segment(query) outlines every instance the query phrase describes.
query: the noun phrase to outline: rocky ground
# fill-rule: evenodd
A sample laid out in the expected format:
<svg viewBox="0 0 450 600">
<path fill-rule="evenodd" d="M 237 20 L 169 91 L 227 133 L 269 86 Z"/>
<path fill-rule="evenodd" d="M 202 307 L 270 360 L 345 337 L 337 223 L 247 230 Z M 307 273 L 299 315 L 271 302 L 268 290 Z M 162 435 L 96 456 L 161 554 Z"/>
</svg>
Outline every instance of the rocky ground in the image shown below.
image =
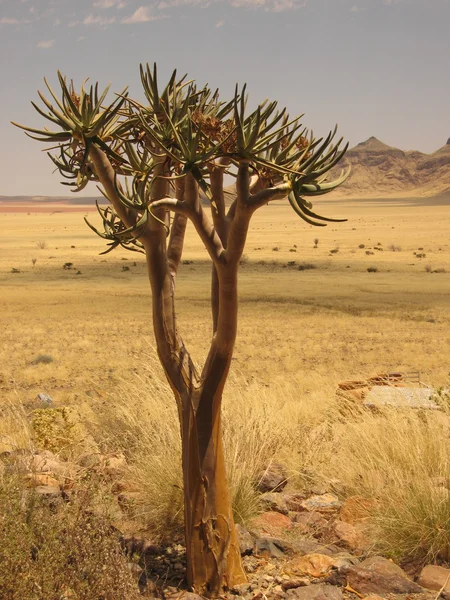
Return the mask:
<svg viewBox="0 0 450 600">
<path fill-rule="evenodd" d="M 439 597 L 450 599 L 450 569 L 439 565 L 408 565 L 403 569 L 391 560 L 376 554 L 370 536 L 368 514 L 374 504 L 373 500 L 351 497 L 341 501 L 335 490 L 315 489 L 305 491 L 285 490 L 286 482 L 282 466 L 272 465 L 260 477 L 259 484 L 263 504 L 266 510 L 245 527 L 237 525 L 243 561 L 248 577 L 248 583 L 229 590 L 223 597 L 229 600 L 240 598 L 247 600 L 269 599 L 284 600 L 342 600 L 348 598 L 435 600 Z M 43 451 L 30 456 L 18 457 L 5 452 L 0 461 L 0 473 L 21 464 L 23 484 L 51 502 L 71 501 L 81 470 L 101 470 L 112 482 L 111 489 L 115 490 L 118 505 L 125 514 L 127 507 L 127 492 L 120 480 L 126 462 L 122 456 L 85 455 L 78 466 L 62 461 L 49 451 Z M 185 550 L 181 544 L 159 545 L 152 540 L 121 533 L 121 543 L 130 560 L 129 566 L 144 597 L 199 600 L 198 596 L 186 590 L 184 578 L 185 562 Z"/>
</svg>

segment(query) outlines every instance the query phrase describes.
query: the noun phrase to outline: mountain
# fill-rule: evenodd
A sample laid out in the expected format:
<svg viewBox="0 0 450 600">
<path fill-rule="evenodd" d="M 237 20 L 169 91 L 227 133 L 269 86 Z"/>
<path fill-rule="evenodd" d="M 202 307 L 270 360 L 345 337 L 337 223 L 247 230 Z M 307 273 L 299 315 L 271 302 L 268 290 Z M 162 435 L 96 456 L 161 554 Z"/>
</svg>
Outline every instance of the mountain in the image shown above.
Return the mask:
<svg viewBox="0 0 450 600">
<path fill-rule="evenodd" d="M 426 154 L 416 151 L 405 151 L 387 145 L 374 137 L 367 140 L 350 149 L 339 167 L 344 168 L 350 164 L 353 169 L 349 178 L 333 195 L 343 197 L 430 196 L 434 196 L 450 192 L 450 138 L 447 144 L 432 154 Z"/>
<path fill-rule="evenodd" d="M 405 151 L 388 145 L 373 137 L 349 149 L 342 162 L 329 177 L 338 176 L 341 169 L 351 165 L 352 169 L 349 179 L 337 190 L 329 196 L 333 197 L 351 198 L 426 197 L 450 195 L 450 137 L 443 147 L 431 154 L 425 154 L 418 151 Z M 0 203 L 59 203 L 71 206 L 93 205 L 96 198 L 67 196 L 62 197 L 34 197 L 18 196 L 12 197 L 0 196 Z M 235 196 L 234 184 L 225 189 L 226 201 L 229 205 Z M 102 198 L 98 198 L 101 204 L 107 202 Z M 206 202 L 206 198 L 201 199 Z"/>
</svg>

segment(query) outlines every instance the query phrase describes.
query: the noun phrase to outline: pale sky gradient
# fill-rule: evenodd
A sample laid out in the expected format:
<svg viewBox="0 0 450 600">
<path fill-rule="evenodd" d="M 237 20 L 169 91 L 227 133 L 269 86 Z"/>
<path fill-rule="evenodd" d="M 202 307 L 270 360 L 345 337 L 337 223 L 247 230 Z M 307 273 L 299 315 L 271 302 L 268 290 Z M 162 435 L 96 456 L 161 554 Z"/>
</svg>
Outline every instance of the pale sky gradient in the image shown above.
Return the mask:
<svg viewBox="0 0 450 600">
<path fill-rule="evenodd" d="M 87 77 L 104 85 L 111 81 L 115 92 L 129 84 L 132 96 L 140 98 L 139 63 L 156 61 L 162 76 L 167 76 L 174 67 L 198 81 L 220 89 L 223 99 L 231 97 L 236 82 L 249 84 L 250 100 L 253 104 L 269 96 L 289 108 L 291 115 L 305 113 L 304 124 L 322 134 L 338 123 L 341 134 L 353 145 L 374 135 L 386 143 L 402 148 L 431 152 L 444 145 L 450 133 L 450 0 L 159 0 L 0 0 L 0 195 L 67 195 L 68 187 L 60 186 L 58 174 L 52 175 L 52 164 L 41 150 L 44 146 L 30 139 L 8 123 L 12 120 L 40 128 L 44 121 L 31 107 L 30 100 L 37 100 L 36 89 L 44 90 L 43 75 L 56 86 L 56 70 L 60 70 L 78 84 Z M 87 188 L 82 194 L 95 193 L 95 188 Z"/>
</svg>

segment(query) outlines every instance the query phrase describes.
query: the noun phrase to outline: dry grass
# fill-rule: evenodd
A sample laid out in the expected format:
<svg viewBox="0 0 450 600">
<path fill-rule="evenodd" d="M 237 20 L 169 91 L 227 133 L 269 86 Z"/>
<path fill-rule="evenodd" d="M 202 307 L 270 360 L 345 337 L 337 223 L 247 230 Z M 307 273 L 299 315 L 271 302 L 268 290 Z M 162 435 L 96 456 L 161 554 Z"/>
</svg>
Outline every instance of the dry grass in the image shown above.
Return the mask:
<svg viewBox="0 0 450 600">
<path fill-rule="evenodd" d="M 93 509 L 93 489 L 82 490 L 68 503 L 62 501 L 52 502 L 41 498 L 30 490 L 24 490 L 14 475 L 5 476 L 0 487 L 0 597 L 6 600 L 56 600 L 62 598 L 76 598 L 80 600 L 99 598 L 106 600 L 132 600 L 141 597 L 128 567 L 117 537 L 110 525 L 108 515 Z"/>
<path fill-rule="evenodd" d="M 236 518 L 243 522 L 259 508 L 253 484 L 259 470 L 275 458 L 288 464 L 293 485 L 301 485 L 318 477 L 341 478 L 348 492 L 378 498 L 380 510 L 375 514 L 380 541 L 403 556 L 435 555 L 444 552 L 449 529 L 443 487 L 434 485 L 436 477 L 450 477 L 445 459 L 448 441 L 437 415 L 420 414 L 354 415 L 343 424 L 333 395 L 338 380 L 368 376 L 383 370 L 421 370 L 423 380 L 440 386 L 446 383 L 450 353 L 450 279 L 445 271 L 450 269 L 450 207 L 409 206 L 407 199 L 390 203 L 316 203 L 329 216 L 349 216 L 349 223 L 321 230 L 320 245 L 315 248 L 317 231 L 294 219 L 290 209 L 275 204 L 258 212 L 253 223 L 240 276 L 240 326 L 232 372 L 225 399 L 224 430 Z M 39 391 L 52 395 L 55 410 L 77 407 L 75 422 L 82 421 L 80 432 L 67 447 L 54 448 L 73 459 L 85 446 L 86 428 L 95 432 L 97 443 L 106 450 L 123 449 L 129 457 L 130 471 L 139 499 L 133 512 L 155 531 L 179 531 L 181 520 L 181 478 L 179 464 L 179 433 L 173 400 L 154 361 L 150 295 L 143 258 L 122 251 L 100 258 L 103 242 L 88 232 L 79 213 L 12 215 L 5 216 L 0 256 L 1 311 L 0 386 L 1 395 L 0 444 L 2 451 L 46 444 L 29 425 Z M 211 328 L 208 302 L 210 266 L 193 232 L 189 231 L 178 284 L 179 323 L 186 342 L 198 363 L 206 356 Z M 440 265 L 441 274 L 431 277 L 412 253 L 421 246 L 431 264 Z M 356 250 L 361 243 L 369 250 L 378 245 L 388 248 L 394 236 L 403 252 L 377 252 L 375 257 Z M 299 262 L 318 266 L 311 271 L 285 267 L 295 246 Z M 38 231 L 46 243 L 34 267 Z M 123 271 L 122 259 L 128 259 L 129 271 Z M 366 271 L 370 267 L 378 269 L 376 276 Z M 50 355 L 52 362 L 35 359 Z M 62 268 L 69 261 L 75 268 Z"/>
<path fill-rule="evenodd" d="M 139 377 L 120 386 L 97 416 L 94 434 L 105 452 L 124 452 L 129 464 L 126 480 L 134 492 L 129 515 L 154 535 L 164 537 L 182 534 L 183 525 L 183 504 L 181 466 L 180 435 L 176 409 L 170 388 L 161 378 L 159 366 L 143 369 Z M 247 382 L 241 377 L 232 379 L 227 388 L 224 400 L 223 421 L 225 453 L 236 521 L 243 524 L 260 511 L 260 501 L 256 486 L 259 474 L 274 460 L 281 460 L 288 468 L 289 476 L 299 484 L 314 478 L 319 449 L 318 443 L 310 444 L 319 435 L 329 407 L 327 400 L 322 397 L 321 409 L 317 410 L 317 396 L 311 396 L 305 401 L 300 400 L 302 394 L 309 393 L 299 384 L 286 385 L 280 382 L 270 386 Z"/>
<path fill-rule="evenodd" d="M 448 394 L 440 394 L 441 411 L 426 411 L 385 409 L 374 412 L 361 410 L 354 406 L 345 412 L 345 419 L 334 423 L 332 440 L 321 449 L 329 454 L 327 474 L 340 479 L 347 493 L 375 500 L 371 517 L 377 546 L 385 552 L 403 560 L 408 559 L 432 561 L 439 557 L 447 561 L 450 557 L 450 401 Z"/>
</svg>

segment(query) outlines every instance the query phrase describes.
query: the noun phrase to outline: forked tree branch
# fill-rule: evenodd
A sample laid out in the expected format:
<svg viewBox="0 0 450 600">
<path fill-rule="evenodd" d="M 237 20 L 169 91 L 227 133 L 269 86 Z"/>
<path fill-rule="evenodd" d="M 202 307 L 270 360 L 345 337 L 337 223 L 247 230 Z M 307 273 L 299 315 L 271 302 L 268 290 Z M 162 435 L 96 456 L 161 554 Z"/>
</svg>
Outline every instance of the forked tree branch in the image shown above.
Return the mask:
<svg viewBox="0 0 450 600">
<path fill-rule="evenodd" d="M 187 216 L 180 213 L 176 213 L 171 227 L 170 236 L 167 253 L 170 273 L 175 285 L 175 279 L 181 259 L 183 250 L 187 220 Z M 176 198 L 182 202 L 184 198 L 184 179 L 178 179 L 176 182 Z"/>
</svg>

